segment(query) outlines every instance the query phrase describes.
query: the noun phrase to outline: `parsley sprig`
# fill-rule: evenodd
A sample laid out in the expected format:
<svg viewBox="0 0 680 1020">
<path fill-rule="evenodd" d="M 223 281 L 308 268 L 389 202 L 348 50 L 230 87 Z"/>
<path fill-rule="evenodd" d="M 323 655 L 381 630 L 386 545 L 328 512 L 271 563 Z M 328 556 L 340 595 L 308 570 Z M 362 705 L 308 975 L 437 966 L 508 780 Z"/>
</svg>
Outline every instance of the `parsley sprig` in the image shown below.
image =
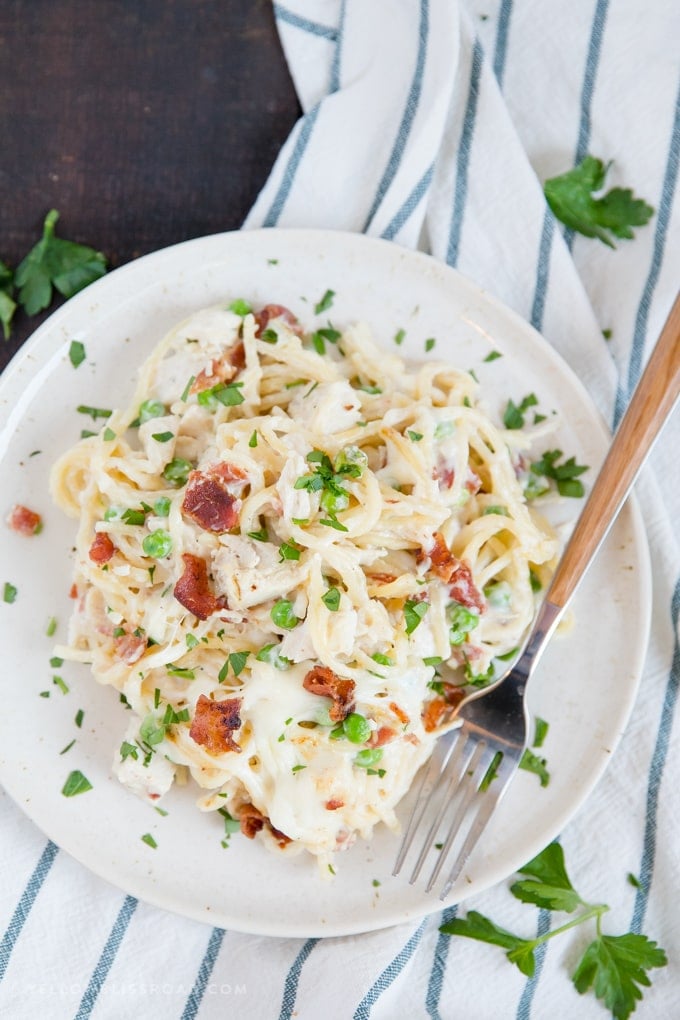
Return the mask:
<svg viewBox="0 0 680 1020">
<path fill-rule="evenodd" d="M 19 303 L 28 315 L 34 315 L 49 306 L 55 289 L 68 299 L 106 273 L 107 265 L 104 255 L 90 247 L 55 236 L 55 226 L 60 214 L 53 208 L 48 213 L 44 221 L 42 237 L 21 262 L 14 273 L 6 264 L 0 262 L 0 319 L 2 323 L 5 339 L 9 338 L 12 319 Z"/>
<path fill-rule="evenodd" d="M 346 480 L 360 478 L 367 463 L 367 456 L 357 446 L 348 446 L 339 452 L 334 461 L 323 451 L 315 449 L 308 453 L 306 459 L 312 468 L 311 472 L 298 478 L 294 484 L 294 488 L 320 493 L 320 506 L 329 516 L 319 522 L 339 530 L 347 530 L 337 519 L 337 513 L 349 508 L 350 494 L 345 487 Z"/>
<path fill-rule="evenodd" d="M 588 155 L 577 166 L 563 174 L 545 181 L 544 190 L 547 201 L 555 216 L 568 227 L 588 237 L 598 238 L 611 248 L 615 247 L 613 239 L 630 239 L 634 237 L 633 227 L 645 226 L 655 210 L 643 200 L 635 198 L 631 189 L 616 187 L 595 198 L 596 193 L 603 191 L 609 166 L 599 159 Z"/>
<path fill-rule="evenodd" d="M 572 975 L 572 980 L 577 991 L 583 994 L 591 989 L 610 1011 L 616 1020 L 627 1020 L 642 997 L 641 988 L 651 986 L 647 971 L 667 964 L 666 953 L 644 934 L 628 933 L 617 936 L 602 934 L 601 917 L 610 909 L 606 903 L 591 904 L 584 900 L 573 886 L 566 869 L 562 847 L 557 843 L 553 843 L 518 871 L 524 877 L 513 883 L 509 891 L 521 902 L 533 904 L 545 910 L 576 914 L 571 920 L 532 939 L 525 939 L 499 926 L 477 911 L 468 911 L 466 918 L 457 918 L 439 928 L 442 933 L 471 938 L 504 948 L 507 957 L 526 976 L 533 977 L 536 964 L 535 951 L 541 944 L 570 929 L 591 920 L 596 921 L 596 936 L 586 949 Z"/>
<path fill-rule="evenodd" d="M 528 499 L 547 492 L 549 487 L 546 483 L 541 486 L 541 479 L 548 479 L 555 482 L 560 496 L 578 498 L 584 496 L 584 488 L 579 476 L 588 470 L 588 465 L 578 465 L 573 456 L 561 463 L 557 463 L 563 455 L 561 450 L 557 449 L 545 452 L 539 460 L 531 464 L 529 482 L 525 493 Z"/>
</svg>

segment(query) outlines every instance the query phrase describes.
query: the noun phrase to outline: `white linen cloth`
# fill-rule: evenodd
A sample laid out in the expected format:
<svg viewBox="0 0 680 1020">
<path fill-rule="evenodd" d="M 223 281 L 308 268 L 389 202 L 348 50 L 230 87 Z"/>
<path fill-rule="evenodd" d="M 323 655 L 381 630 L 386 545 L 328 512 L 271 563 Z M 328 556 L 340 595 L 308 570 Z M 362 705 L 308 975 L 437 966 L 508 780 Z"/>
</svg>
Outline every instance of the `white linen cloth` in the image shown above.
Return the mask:
<svg viewBox="0 0 680 1020">
<path fill-rule="evenodd" d="M 680 152 L 679 47 L 680 7 L 671 0 L 571 0 L 305 0 L 275 4 L 278 27 L 304 113 L 284 148 L 245 226 L 326 227 L 363 231 L 428 251 L 477 280 L 538 327 L 580 376 L 610 423 L 624 406 L 675 297 L 680 270 L 680 210 L 676 189 Z M 213 929 L 139 903 L 95 877 L 52 846 L 3 794 L 0 798 L 2 883 L 0 895 L 0 1016 L 16 1020 L 40 1015 L 52 1020 L 272 1018 L 415 1018 L 485 1020 L 606 1017 L 607 1011 L 591 994 L 579 997 L 568 978 L 591 933 L 579 931 L 550 943 L 532 980 L 525 979 L 494 947 L 440 935 L 441 913 L 419 923 L 353 937 L 311 940 L 263 938 Z M 635 1016 L 665 1020 L 679 1016 L 680 922 L 678 918 L 680 745 L 676 704 L 679 681 L 680 551 L 675 523 L 680 497 L 677 411 L 636 487 L 649 532 L 654 572 L 653 628 L 638 706 L 607 774 L 562 835 L 568 870 L 582 894 L 611 904 L 605 931 L 642 930 L 667 949 L 670 965 L 656 971 Z M 588 152 L 612 163 L 607 185 L 629 186 L 657 209 L 651 222 L 614 250 L 564 230 L 546 209 L 541 182 L 577 163 Z M 549 916 L 511 898 L 504 883 L 460 907 L 477 909 L 513 931 L 530 936 L 547 925 Z M 628 872 L 640 877 L 641 889 L 626 883 Z"/>
</svg>

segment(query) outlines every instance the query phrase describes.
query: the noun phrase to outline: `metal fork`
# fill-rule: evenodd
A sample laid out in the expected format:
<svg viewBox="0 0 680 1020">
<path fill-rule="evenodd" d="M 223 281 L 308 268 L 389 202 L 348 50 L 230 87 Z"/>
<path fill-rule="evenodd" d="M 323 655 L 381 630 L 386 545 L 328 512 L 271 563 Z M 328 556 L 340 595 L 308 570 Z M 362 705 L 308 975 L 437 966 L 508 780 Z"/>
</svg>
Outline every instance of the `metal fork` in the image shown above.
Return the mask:
<svg viewBox="0 0 680 1020">
<path fill-rule="evenodd" d="M 563 554 L 520 657 L 513 667 L 488 687 L 463 699 L 456 713 L 463 724 L 440 737 L 422 777 L 415 805 L 407 825 L 393 872 L 396 877 L 401 870 L 418 831 L 426 831 L 409 883 L 415 883 L 433 846 L 439 851 L 425 891 L 432 891 L 455 845 L 457 851 L 439 897 L 445 899 L 466 863 L 517 770 L 527 742 L 528 717 L 525 699 L 526 685 L 558 621 L 616 517 L 649 451 L 680 395 L 680 298 L 678 294 L 653 352 L 622 419 L 611 446 Z M 444 832 L 442 842 L 435 841 Z"/>
</svg>

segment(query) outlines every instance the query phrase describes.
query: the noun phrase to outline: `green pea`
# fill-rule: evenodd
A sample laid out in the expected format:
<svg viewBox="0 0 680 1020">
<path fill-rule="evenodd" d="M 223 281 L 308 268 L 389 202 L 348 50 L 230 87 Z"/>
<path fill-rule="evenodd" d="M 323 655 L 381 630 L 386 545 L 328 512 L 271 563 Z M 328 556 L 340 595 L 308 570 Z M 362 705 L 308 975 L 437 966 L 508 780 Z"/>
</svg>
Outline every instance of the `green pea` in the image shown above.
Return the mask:
<svg viewBox="0 0 680 1020">
<path fill-rule="evenodd" d="M 172 550 L 172 539 L 169 533 L 162 529 L 157 529 L 145 537 L 142 543 L 143 552 L 147 555 L 159 559 L 168 556 Z"/>
<path fill-rule="evenodd" d="M 280 600 L 274 604 L 271 610 L 271 618 L 275 625 L 285 629 L 293 629 L 299 621 L 293 610 L 293 603 L 289 600 Z"/>
<path fill-rule="evenodd" d="M 167 412 L 165 405 L 159 401 L 149 400 L 144 400 L 139 407 L 138 416 L 140 425 L 154 418 L 164 416 Z"/>
<path fill-rule="evenodd" d="M 171 504 L 171 500 L 167 497 L 161 497 L 156 500 L 153 506 L 155 514 L 160 517 L 168 517 Z"/>
<path fill-rule="evenodd" d="M 193 465 L 188 461 L 182 458 L 173 458 L 166 466 L 162 473 L 164 478 L 168 481 L 176 485 L 184 485 L 187 481 L 189 473 L 193 469 Z"/>
<path fill-rule="evenodd" d="M 369 748 L 358 752 L 354 759 L 354 764 L 359 767 L 369 769 L 381 761 L 383 754 L 383 748 Z"/>
<path fill-rule="evenodd" d="M 345 719 L 343 723 L 344 734 L 349 741 L 356 744 L 364 743 L 369 739 L 371 732 L 371 728 L 369 722 L 363 715 L 356 713 L 350 713 Z"/>
</svg>

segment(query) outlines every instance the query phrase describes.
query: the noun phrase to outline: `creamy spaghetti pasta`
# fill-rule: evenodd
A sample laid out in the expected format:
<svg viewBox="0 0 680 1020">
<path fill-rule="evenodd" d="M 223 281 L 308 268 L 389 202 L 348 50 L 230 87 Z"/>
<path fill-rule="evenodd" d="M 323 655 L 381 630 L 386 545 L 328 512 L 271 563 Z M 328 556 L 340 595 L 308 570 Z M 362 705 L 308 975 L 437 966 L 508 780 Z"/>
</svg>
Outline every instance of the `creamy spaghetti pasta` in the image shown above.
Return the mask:
<svg viewBox="0 0 680 1020">
<path fill-rule="evenodd" d="M 238 818 L 242 830 L 288 852 L 302 848 L 324 859 L 382 821 L 395 826 L 395 809 L 470 685 L 485 685 L 493 675 L 496 660 L 519 646 L 535 611 L 530 572 L 544 570 L 557 553 L 555 541 L 526 505 L 506 434 L 476 404 L 477 384 L 471 375 L 434 361 L 408 368 L 400 358 L 377 349 L 365 325 L 305 331 L 287 309 L 272 304 L 254 313 L 241 301 L 199 311 L 169 333 L 141 369 L 136 396 L 128 410 L 112 412 L 101 432 L 78 443 L 52 470 L 56 503 L 78 520 L 75 607 L 64 657 L 90 663 L 96 680 L 119 691 L 132 709 L 130 726 L 114 756 L 119 779 L 154 802 L 186 771 L 202 790 L 198 807 Z"/>
</svg>

